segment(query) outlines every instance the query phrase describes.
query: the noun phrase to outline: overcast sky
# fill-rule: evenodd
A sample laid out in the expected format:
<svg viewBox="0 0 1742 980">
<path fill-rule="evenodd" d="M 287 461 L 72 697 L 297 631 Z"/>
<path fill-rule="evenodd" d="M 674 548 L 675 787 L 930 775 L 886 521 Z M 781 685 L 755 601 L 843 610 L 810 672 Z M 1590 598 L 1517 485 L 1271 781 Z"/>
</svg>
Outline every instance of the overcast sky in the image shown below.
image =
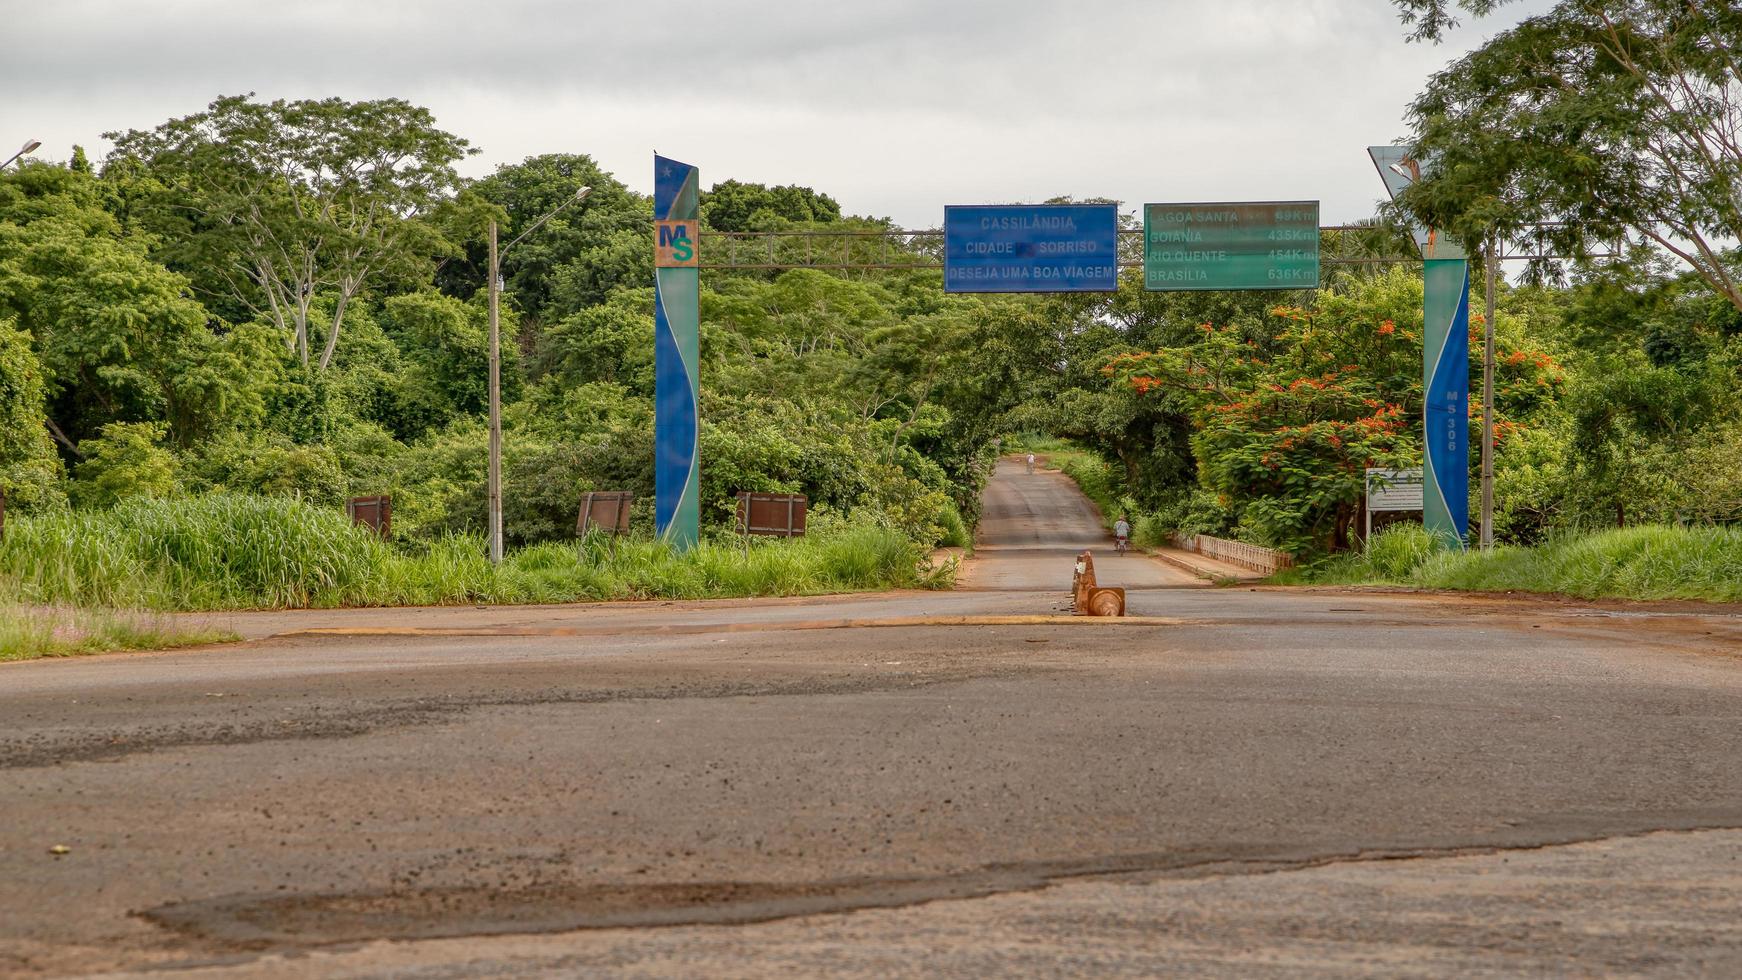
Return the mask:
<svg viewBox="0 0 1742 980">
<path fill-rule="evenodd" d="M 1367 217 L 1384 192 L 1363 148 L 1407 135 L 1402 110 L 1432 72 L 1551 0 L 1521 0 L 1496 17 L 1467 23 L 1440 47 L 1407 43 L 1389 0 L 714 0 L 298 0 L 0 0 L 0 150 L 39 137 L 44 158 L 65 159 L 73 142 L 104 152 L 103 130 L 149 127 L 200 110 L 217 95 L 254 91 L 265 97 L 404 98 L 431 108 L 440 124 L 482 149 L 464 168 L 474 176 L 543 151 L 588 152 L 633 188 L 650 192 L 653 149 L 700 166 L 704 186 L 723 179 L 808 184 L 835 196 L 850 213 L 893 217 L 905 227 L 936 227 L 946 204 L 1027 202 L 1062 194 L 1115 197 L 1131 209 L 1145 202 L 1321 199 L 1326 223 Z"/>
</svg>

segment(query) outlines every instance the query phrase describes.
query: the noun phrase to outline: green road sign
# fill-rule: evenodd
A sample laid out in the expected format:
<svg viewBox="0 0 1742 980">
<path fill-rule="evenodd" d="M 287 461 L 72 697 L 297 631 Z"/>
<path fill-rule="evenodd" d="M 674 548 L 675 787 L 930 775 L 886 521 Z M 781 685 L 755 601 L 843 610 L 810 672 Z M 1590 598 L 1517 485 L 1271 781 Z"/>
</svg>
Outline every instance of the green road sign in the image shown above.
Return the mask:
<svg viewBox="0 0 1742 980">
<path fill-rule="evenodd" d="M 1303 289 L 1319 286 L 1319 203 L 1315 201 L 1292 202 L 1151 204 L 1145 207 L 1145 289 L 1155 291 Z"/>
</svg>

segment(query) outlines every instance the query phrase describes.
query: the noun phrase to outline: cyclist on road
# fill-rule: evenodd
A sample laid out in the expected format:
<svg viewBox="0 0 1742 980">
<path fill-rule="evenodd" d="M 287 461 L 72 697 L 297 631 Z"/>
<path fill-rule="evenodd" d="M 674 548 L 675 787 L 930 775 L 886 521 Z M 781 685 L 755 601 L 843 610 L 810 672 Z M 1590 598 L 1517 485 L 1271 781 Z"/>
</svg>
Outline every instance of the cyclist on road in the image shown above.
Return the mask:
<svg viewBox="0 0 1742 980">
<path fill-rule="evenodd" d="M 1125 514 L 1121 514 L 1115 523 L 1113 528 L 1116 541 L 1116 551 L 1122 555 L 1128 548 L 1131 531 L 1131 526 L 1127 520 Z"/>
</svg>

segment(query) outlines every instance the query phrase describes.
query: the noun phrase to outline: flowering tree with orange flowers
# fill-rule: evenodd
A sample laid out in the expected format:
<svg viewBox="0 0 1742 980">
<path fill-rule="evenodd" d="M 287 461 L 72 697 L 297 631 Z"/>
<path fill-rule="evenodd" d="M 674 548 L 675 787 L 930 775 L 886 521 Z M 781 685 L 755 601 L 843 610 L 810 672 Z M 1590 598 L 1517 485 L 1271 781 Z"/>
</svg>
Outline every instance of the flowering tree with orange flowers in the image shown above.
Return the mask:
<svg viewBox="0 0 1742 980">
<path fill-rule="evenodd" d="M 1420 465 L 1421 365 L 1421 282 L 1400 269 L 1345 293 L 1322 293 L 1311 307 L 1279 305 L 1269 311 L 1276 330 L 1270 338 L 1252 337 L 1250 332 L 1203 323 L 1193 344 L 1115 357 L 1104 370 L 1117 384 L 1191 414 L 1194 431 L 1191 442 L 1200 484 L 1219 495 L 1243 536 L 1293 552 L 1321 552 L 1346 548 L 1358 511 L 1367 467 L 1397 468 Z M 1528 406 L 1559 384 L 1559 367 L 1541 351 L 1503 344 L 1499 407 Z M 1496 428 L 1504 434 L 1518 423 L 1501 421 Z"/>
</svg>

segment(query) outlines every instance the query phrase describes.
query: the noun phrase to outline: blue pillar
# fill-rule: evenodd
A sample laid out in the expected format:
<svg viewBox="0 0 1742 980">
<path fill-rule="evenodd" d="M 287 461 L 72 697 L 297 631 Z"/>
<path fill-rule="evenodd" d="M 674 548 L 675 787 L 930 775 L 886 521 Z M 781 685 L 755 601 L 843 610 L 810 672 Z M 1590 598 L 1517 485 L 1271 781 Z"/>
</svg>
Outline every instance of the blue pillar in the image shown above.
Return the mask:
<svg viewBox="0 0 1742 980">
<path fill-rule="evenodd" d="M 658 533 L 680 551 L 689 550 L 699 538 L 699 204 L 698 173 L 695 167 L 655 155 L 654 209 L 656 222 L 655 367 L 655 459 L 656 525 Z"/>
<path fill-rule="evenodd" d="M 1467 259 L 1427 259 L 1424 264 L 1424 527 L 1450 544 L 1462 548 L 1468 535 L 1469 463 L 1469 264 Z"/>
</svg>

